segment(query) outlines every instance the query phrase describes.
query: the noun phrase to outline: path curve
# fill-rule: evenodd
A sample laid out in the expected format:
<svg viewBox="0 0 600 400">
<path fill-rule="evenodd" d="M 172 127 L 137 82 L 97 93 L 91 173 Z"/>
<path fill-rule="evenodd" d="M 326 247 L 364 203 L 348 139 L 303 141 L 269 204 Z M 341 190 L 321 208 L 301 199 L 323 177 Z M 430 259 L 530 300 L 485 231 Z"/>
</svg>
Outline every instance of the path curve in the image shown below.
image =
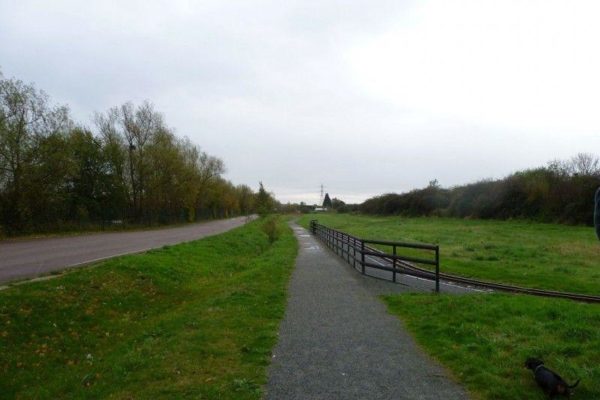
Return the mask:
<svg viewBox="0 0 600 400">
<path fill-rule="evenodd" d="M 0 283 L 5 283 L 16 280 L 35 277 L 68 268 L 84 265 L 100 260 L 126 254 L 141 252 L 160 247 L 198 239 L 221 233 L 242 225 L 254 217 L 238 217 L 229 219 L 192 224 L 179 227 L 144 231 L 88 234 L 77 236 L 0 242 Z"/>
</svg>

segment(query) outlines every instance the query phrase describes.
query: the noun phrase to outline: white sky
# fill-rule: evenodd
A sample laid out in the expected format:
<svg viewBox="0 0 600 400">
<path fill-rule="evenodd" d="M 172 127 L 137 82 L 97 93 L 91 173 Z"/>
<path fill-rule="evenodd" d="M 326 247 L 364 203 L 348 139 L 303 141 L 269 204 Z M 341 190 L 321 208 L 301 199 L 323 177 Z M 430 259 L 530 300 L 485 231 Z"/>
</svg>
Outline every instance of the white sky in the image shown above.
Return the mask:
<svg viewBox="0 0 600 400">
<path fill-rule="evenodd" d="M 317 202 L 321 182 L 331 196 L 353 203 L 378 193 L 407 191 L 437 179 L 445 187 L 486 178 L 498 178 L 522 168 L 541 166 L 553 158 L 568 158 L 579 152 L 600 153 L 600 23 L 600 1 L 447 1 L 172 1 L 60 1 L 0 0 L 0 69 L 6 77 L 17 77 L 47 91 L 55 102 L 69 104 L 76 119 L 92 127 L 91 114 L 128 101 L 151 100 L 180 135 L 186 135 L 211 154 L 221 157 L 228 167 L 227 179 L 257 187 L 259 179 L 282 201 Z"/>
</svg>

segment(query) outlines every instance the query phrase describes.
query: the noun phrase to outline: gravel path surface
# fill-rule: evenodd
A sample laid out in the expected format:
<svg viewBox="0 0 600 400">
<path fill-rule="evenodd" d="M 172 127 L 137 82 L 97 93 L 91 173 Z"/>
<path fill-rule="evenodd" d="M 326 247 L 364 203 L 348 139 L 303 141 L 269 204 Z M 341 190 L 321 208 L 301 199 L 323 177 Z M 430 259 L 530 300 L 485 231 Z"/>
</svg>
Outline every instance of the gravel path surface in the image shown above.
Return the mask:
<svg viewBox="0 0 600 400">
<path fill-rule="evenodd" d="M 19 279 L 31 278 L 46 274 L 63 269 L 87 264 L 96 261 L 120 255 L 145 251 L 155 248 L 198 239 L 208 236 L 218 234 L 247 223 L 248 217 L 234 218 L 187 225 L 173 228 L 158 229 L 146 231 L 92 234 L 77 236 L 42 239 L 21 240 L 0 242 L 0 284 Z"/>
<path fill-rule="evenodd" d="M 377 298 L 377 294 L 416 290 L 410 287 L 362 276 L 327 249 L 304 229 L 293 226 L 301 246 L 290 284 L 286 314 L 280 328 L 280 335 L 269 371 L 266 399 L 272 400 L 297 399 L 446 399 L 468 399 L 467 394 L 460 386 L 450 380 L 446 372 L 419 349 L 398 319 L 388 314 L 384 304 Z"/>
</svg>

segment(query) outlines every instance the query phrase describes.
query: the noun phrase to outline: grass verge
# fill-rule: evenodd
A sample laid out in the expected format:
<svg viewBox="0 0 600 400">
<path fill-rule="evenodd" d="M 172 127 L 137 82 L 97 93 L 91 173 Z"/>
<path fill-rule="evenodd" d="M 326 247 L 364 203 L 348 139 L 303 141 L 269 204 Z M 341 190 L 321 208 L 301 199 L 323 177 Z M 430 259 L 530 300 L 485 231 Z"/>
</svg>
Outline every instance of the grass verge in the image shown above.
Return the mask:
<svg viewBox="0 0 600 400">
<path fill-rule="evenodd" d="M 278 221 L 280 236 L 271 243 L 261 227 L 264 221 L 260 220 L 229 232 L 197 241 L 106 261 L 94 268 L 78 270 L 56 279 L 19 286 L 0 292 L 0 398 L 32 399 L 79 398 L 142 399 L 152 398 L 187 399 L 255 399 L 260 398 L 279 324 L 284 312 L 286 288 L 297 251 L 297 244 L 290 229 L 282 221 Z"/>
<path fill-rule="evenodd" d="M 598 294 L 600 290 L 600 246 L 592 228 L 517 221 L 473 220 L 446 218 L 424 218 L 378 217 L 342 214 L 314 214 L 302 216 L 301 223 L 308 227 L 309 220 L 315 218 L 323 224 L 364 238 L 433 243 L 439 244 L 441 253 L 441 271 L 473 278 L 537 288 L 581 293 Z"/>
<path fill-rule="evenodd" d="M 448 295 L 406 294 L 383 297 L 390 312 L 400 317 L 423 348 L 431 355 L 451 370 L 458 381 L 466 386 L 475 398 L 490 399 L 547 399 L 535 384 L 531 371 L 523 367 L 525 359 L 530 356 L 542 358 L 550 368 L 554 369 L 570 383 L 581 377 L 581 382 L 575 390 L 574 399 L 600 399 L 600 307 L 566 300 L 539 298 L 529 296 L 500 294 L 453 296 Z"/>
</svg>

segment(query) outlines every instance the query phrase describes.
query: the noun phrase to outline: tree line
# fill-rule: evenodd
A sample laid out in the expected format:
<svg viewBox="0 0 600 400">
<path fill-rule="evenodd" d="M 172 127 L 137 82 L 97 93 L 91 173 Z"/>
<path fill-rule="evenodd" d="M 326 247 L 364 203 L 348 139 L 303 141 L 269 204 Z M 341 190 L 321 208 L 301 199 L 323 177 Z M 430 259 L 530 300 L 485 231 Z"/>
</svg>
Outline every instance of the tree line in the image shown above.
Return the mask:
<svg viewBox="0 0 600 400">
<path fill-rule="evenodd" d="M 111 224 L 162 224 L 253 213 L 259 208 L 262 212 L 273 208 L 275 201 L 260 183 L 260 193 L 256 193 L 247 185 L 235 185 L 222 177 L 226 167 L 222 160 L 203 151 L 187 138 L 178 137 L 148 100 L 139 105 L 127 103 L 94 115 L 94 131 L 72 120 L 67 106 L 52 105 L 47 94 L 17 79 L 6 79 L 0 74 L 0 234 L 12 235 L 33 232 L 53 231 Z"/>
<path fill-rule="evenodd" d="M 596 155 L 585 153 L 581 153 L 565 161 L 555 160 L 542 167 L 516 172 L 502 179 L 480 181 L 475 183 L 443 189 L 436 180 L 430 182 L 427 187 L 400 194 L 391 193 L 370 198 L 358 206 L 360 212 L 370 214 L 413 216 L 445 216 L 465 218 L 500 219 L 522 218 L 545 222 L 593 225 L 594 193 L 600 185 L 600 161 Z"/>
</svg>

